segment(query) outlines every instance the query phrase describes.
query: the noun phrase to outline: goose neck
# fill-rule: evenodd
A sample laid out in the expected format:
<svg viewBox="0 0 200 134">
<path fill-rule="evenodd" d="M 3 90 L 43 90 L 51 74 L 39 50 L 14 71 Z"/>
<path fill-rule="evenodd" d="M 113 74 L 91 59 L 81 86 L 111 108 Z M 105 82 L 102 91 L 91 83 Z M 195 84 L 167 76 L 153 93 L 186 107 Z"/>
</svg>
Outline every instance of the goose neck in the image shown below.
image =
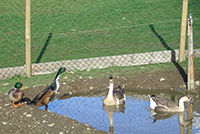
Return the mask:
<svg viewBox="0 0 200 134">
<path fill-rule="evenodd" d="M 179 107 L 184 107 L 184 100 L 181 98 L 179 101 Z"/>
<path fill-rule="evenodd" d="M 114 87 L 113 83 L 110 83 L 109 87 L 109 91 L 108 96 L 113 96 L 113 87 Z"/>
</svg>

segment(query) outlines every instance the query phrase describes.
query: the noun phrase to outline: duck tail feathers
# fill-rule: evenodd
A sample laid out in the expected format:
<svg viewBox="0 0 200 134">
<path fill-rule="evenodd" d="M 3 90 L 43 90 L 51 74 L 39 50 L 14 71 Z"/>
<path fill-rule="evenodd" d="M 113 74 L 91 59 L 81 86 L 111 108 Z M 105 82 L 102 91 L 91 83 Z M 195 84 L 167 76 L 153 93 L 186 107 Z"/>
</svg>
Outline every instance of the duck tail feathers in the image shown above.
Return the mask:
<svg viewBox="0 0 200 134">
<path fill-rule="evenodd" d="M 31 103 L 31 100 L 28 98 L 23 98 L 19 101 L 23 103 L 26 102 L 27 102 L 27 104 Z"/>
<path fill-rule="evenodd" d="M 35 104 L 35 103 L 34 99 L 32 102 L 29 98 L 24 98 L 19 101 L 21 102 L 25 102 L 29 105 L 31 105 Z"/>
</svg>

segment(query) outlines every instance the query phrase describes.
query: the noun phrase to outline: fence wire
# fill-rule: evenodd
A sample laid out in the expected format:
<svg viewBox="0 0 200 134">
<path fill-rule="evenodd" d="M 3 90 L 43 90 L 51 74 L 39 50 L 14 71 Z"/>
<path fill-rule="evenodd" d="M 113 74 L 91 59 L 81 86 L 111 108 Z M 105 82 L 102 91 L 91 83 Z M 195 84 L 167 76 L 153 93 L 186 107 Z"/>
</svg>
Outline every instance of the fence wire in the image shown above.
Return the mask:
<svg viewBox="0 0 200 134">
<path fill-rule="evenodd" d="M 180 25 L 182 9 L 182 1 L 165 1 L 161 2 L 151 1 L 108 1 L 106 2 L 102 0 L 98 1 L 74 1 L 70 2 L 64 1 L 57 1 L 53 2 L 47 1 L 39 1 L 31 0 L 31 53 L 32 75 L 54 72 L 61 66 L 65 66 L 70 70 L 76 69 L 81 70 L 96 68 L 105 68 L 111 66 L 131 66 L 158 63 L 170 62 L 173 60 L 178 60 L 179 53 L 180 31 Z M 1 29 L 0 33 L 1 49 L 2 52 L 0 66 L 0 80 L 17 75 L 25 75 L 25 7 L 25 1 L 11 1 L 1 0 Z M 199 24 L 198 4 L 193 0 L 189 2 L 189 13 L 193 13 L 194 23 L 193 28 L 195 56 L 200 57 L 199 47 L 200 49 Z"/>
</svg>

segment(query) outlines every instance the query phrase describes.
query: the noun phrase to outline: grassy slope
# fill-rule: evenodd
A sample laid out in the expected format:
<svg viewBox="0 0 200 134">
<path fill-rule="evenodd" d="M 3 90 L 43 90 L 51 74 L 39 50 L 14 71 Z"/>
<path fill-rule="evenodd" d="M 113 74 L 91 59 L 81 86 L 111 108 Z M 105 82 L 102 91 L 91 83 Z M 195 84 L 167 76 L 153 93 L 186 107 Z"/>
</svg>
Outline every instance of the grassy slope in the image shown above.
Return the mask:
<svg viewBox="0 0 200 134">
<path fill-rule="evenodd" d="M 182 1 L 162 0 L 164 1 L 152 0 L 134 0 L 136 1 L 128 0 L 99 0 L 95 1 L 85 0 L 68 1 L 54 0 L 45 0 L 41 1 L 31 0 L 31 15 L 32 53 L 32 63 L 35 63 L 50 33 L 53 34 L 43 55 L 40 62 L 45 62 L 62 60 L 86 58 L 93 57 L 124 54 L 146 52 L 153 51 L 166 50 L 156 35 L 151 30 L 148 24 L 153 24 L 154 27 L 158 35 L 162 37 L 167 45 L 172 49 L 179 49 L 180 31 L 180 24 L 182 5 Z M 0 49 L 3 53 L 0 58 L 0 68 L 5 67 L 25 65 L 25 50 L 24 35 L 25 5 L 24 1 L 1 0 L 0 3 L 1 7 L 0 12 L 1 12 L 0 17 L 2 21 L 0 23 L 2 29 L 0 33 L 1 48 Z M 199 7 L 194 0 L 189 1 L 189 13 L 193 13 L 194 18 L 200 18 Z M 198 43 L 200 39 L 199 36 L 199 30 L 195 30 L 200 28 L 199 20 L 194 22 L 194 35 L 195 47 L 199 48 L 200 47 Z"/>
</svg>

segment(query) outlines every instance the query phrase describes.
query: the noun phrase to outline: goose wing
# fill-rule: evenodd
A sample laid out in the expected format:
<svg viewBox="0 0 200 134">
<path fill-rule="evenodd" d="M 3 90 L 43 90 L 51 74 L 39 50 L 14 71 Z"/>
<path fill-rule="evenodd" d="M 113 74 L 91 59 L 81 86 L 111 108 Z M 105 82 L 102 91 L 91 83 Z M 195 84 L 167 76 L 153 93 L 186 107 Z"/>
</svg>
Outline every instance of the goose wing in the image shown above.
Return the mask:
<svg viewBox="0 0 200 134">
<path fill-rule="evenodd" d="M 170 100 L 166 99 L 163 98 L 155 95 L 151 95 L 151 97 L 155 103 L 159 106 L 162 106 L 170 108 L 175 107 L 177 107 L 176 103 Z"/>
<path fill-rule="evenodd" d="M 125 101 L 125 91 L 123 87 L 121 88 L 119 85 L 118 87 L 114 89 L 113 93 L 115 98 L 116 98 L 121 101 Z"/>
</svg>

